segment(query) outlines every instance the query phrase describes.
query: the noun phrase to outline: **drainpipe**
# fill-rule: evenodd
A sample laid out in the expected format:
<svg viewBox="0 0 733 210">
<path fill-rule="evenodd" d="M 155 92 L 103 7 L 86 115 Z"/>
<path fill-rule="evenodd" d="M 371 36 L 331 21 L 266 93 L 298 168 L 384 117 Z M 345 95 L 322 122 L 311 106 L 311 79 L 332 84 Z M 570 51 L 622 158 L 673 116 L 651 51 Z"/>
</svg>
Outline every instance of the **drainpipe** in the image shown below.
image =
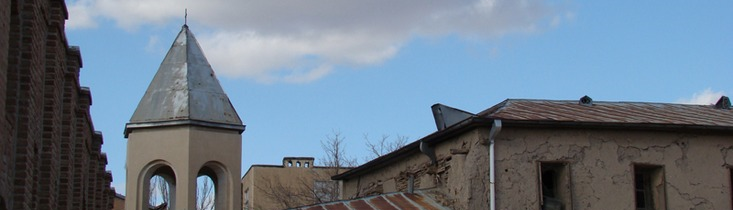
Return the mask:
<svg viewBox="0 0 733 210">
<path fill-rule="evenodd" d="M 495 181 L 495 154 L 494 149 L 495 151 L 495 138 L 502 129 L 502 124 L 500 119 L 495 119 L 490 131 L 489 136 L 489 150 L 490 172 L 489 176 L 490 186 L 490 193 L 489 202 L 490 210 L 496 210 L 496 206 L 495 204 L 496 200 Z"/>
</svg>

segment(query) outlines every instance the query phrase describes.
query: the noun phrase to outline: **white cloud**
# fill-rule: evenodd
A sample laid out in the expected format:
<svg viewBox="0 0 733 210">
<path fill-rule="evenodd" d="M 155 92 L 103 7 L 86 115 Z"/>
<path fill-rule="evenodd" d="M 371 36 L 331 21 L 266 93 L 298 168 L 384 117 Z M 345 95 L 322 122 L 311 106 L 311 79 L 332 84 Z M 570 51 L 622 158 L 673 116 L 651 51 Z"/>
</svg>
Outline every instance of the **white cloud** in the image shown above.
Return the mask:
<svg viewBox="0 0 733 210">
<path fill-rule="evenodd" d="M 92 3 L 88 0 L 81 0 L 69 5 L 68 8 L 69 16 L 69 20 L 66 24 L 66 27 L 74 29 L 75 28 L 93 28 L 97 26 L 97 24 L 93 19 L 96 14 L 94 14 L 94 10 L 90 9 Z"/>
<path fill-rule="evenodd" d="M 434 36 L 457 35 L 465 38 L 484 39 L 515 32 L 531 32 L 551 24 L 556 9 L 543 1 L 525 0 L 468 0 L 464 1 L 380 0 L 363 1 L 347 0 L 303 0 L 299 1 L 269 0 L 240 1 L 235 0 L 78 0 L 69 4 L 76 12 L 69 20 L 69 28 L 92 27 L 98 18 L 109 18 L 128 31 L 141 26 L 164 24 L 174 20 L 182 22 L 184 9 L 188 8 L 189 22 L 204 26 L 212 31 L 201 32 L 193 28 L 215 69 L 225 76 L 254 78 L 265 82 L 308 82 L 325 76 L 336 66 L 350 65 L 357 66 L 378 64 L 394 56 L 403 44 L 415 36 Z"/>
<path fill-rule="evenodd" d="M 723 91 L 714 91 L 709 88 L 706 89 L 700 92 L 694 93 L 691 98 L 686 98 L 678 100 L 678 103 L 689 104 L 695 104 L 706 105 L 715 104 L 720 98 L 722 96 L 725 94 Z"/>
<path fill-rule="evenodd" d="M 150 36 L 148 40 L 148 44 L 146 45 L 145 50 L 150 53 L 158 53 L 158 52 L 160 48 L 158 48 L 159 42 L 159 37 L 155 35 L 151 36 Z"/>
</svg>

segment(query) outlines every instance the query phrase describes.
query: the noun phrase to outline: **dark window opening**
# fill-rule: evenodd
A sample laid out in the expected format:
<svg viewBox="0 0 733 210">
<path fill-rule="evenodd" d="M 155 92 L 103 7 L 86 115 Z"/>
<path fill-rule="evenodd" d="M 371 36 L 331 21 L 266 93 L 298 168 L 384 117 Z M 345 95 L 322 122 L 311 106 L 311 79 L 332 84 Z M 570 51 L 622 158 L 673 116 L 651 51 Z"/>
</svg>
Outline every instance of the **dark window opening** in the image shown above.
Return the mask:
<svg viewBox="0 0 733 210">
<path fill-rule="evenodd" d="M 733 206 L 733 166 L 729 166 L 729 184 L 730 188 L 731 202 Z"/>
<path fill-rule="evenodd" d="M 561 210 L 570 209 L 571 201 L 570 173 L 568 164 L 564 162 L 540 162 L 539 166 L 540 190 L 541 210 Z"/>
<path fill-rule="evenodd" d="M 635 204 L 636 210 L 646 210 L 665 209 L 665 201 L 664 194 L 665 196 L 663 170 L 661 166 L 643 165 L 634 165 L 634 188 Z"/>
</svg>

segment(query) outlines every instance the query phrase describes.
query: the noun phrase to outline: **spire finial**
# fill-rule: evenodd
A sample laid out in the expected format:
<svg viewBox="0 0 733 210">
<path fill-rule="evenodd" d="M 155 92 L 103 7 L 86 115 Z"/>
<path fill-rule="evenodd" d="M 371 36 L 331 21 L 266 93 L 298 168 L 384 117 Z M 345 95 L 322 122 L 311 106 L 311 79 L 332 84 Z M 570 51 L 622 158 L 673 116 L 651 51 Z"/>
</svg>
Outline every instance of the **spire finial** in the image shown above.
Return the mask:
<svg viewBox="0 0 733 210">
<path fill-rule="evenodd" d="M 185 8 L 184 11 L 184 25 L 187 25 L 187 8 Z"/>
</svg>

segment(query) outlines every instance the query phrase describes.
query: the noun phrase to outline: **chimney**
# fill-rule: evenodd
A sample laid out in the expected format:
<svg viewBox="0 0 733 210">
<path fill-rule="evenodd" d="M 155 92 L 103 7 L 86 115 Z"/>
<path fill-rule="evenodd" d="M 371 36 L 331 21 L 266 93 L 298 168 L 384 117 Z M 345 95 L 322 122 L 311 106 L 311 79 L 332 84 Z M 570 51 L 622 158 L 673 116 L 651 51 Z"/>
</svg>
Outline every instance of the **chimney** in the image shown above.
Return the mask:
<svg viewBox="0 0 733 210">
<path fill-rule="evenodd" d="M 458 109 L 444 105 L 438 103 L 431 106 L 435 121 L 438 132 L 444 129 L 460 122 L 470 117 L 474 116 L 476 115 L 459 109 Z"/>
<path fill-rule="evenodd" d="M 721 97 L 717 102 L 715 105 L 715 108 L 720 109 L 731 109 L 731 104 L 730 99 L 726 96 L 721 96 Z"/>
<path fill-rule="evenodd" d="M 593 101 L 592 98 L 586 95 L 584 96 L 579 99 L 579 103 L 580 105 L 591 106 L 593 105 Z"/>
</svg>

